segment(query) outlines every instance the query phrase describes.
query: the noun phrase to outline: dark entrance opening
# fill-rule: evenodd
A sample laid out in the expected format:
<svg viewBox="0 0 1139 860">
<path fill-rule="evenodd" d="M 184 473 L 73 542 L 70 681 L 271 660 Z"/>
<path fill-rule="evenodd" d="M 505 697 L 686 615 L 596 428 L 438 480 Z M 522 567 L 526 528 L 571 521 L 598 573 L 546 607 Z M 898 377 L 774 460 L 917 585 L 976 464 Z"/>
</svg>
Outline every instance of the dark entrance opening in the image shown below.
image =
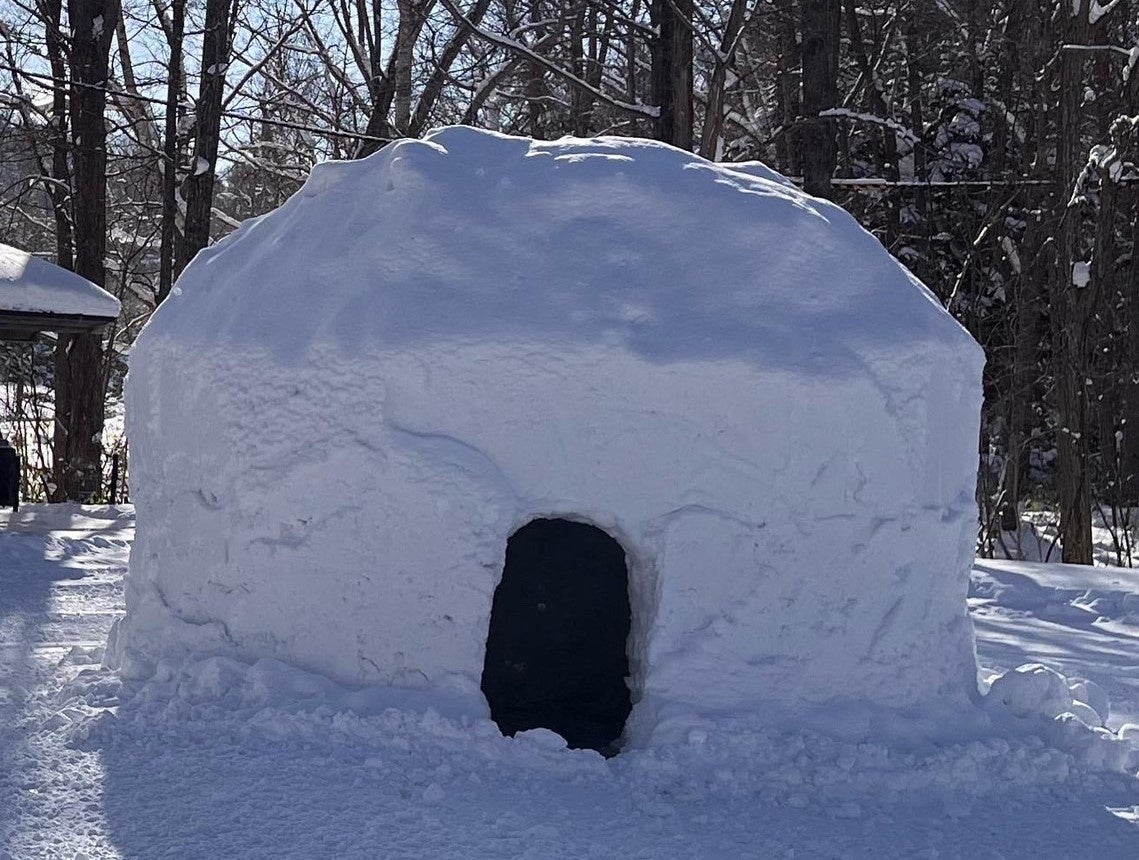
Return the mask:
<svg viewBox="0 0 1139 860">
<path fill-rule="evenodd" d="M 612 756 L 631 709 L 626 650 L 631 618 L 625 555 L 621 545 L 598 527 L 559 519 L 537 519 L 522 527 L 508 541 L 503 577 L 494 595 L 482 684 L 493 718 L 505 735 L 541 726 L 562 735 L 571 748 L 590 748 Z"/>
</svg>

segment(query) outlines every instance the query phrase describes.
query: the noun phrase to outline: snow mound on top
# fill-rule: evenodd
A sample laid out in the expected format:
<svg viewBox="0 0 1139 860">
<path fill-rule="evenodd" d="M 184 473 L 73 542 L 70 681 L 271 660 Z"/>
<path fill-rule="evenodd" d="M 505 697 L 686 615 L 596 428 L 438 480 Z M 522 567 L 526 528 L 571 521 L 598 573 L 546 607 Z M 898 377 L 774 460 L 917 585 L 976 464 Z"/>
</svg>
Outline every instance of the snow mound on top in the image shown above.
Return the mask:
<svg viewBox="0 0 1139 860">
<path fill-rule="evenodd" d="M 79 275 L 35 257 L 28 253 L 8 245 L 0 244 L 0 312 L 47 313 L 87 316 L 112 319 L 120 313 L 120 303 L 114 296 Z"/>
<path fill-rule="evenodd" d="M 834 377 L 862 369 L 868 357 L 903 354 L 937 346 L 981 362 L 981 350 L 915 279 L 842 209 L 792 188 L 782 177 L 760 164 L 721 165 L 652 141 L 616 138 L 535 141 L 453 126 L 394 144 L 361 161 L 319 163 L 300 192 L 269 216 L 248 223 L 198 258 L 179 281 L 178 314 L 162 308 L 143 336 L 259 345 L 283 358 L 300 359 L 314 344 L 331 344 L 345 351 L 477 338 L 616 343 L 652 360 L 743 358 L 769 369 L 792 369 Z M 308 285 L 303 291 L 279 289 L 300 279 Z"/>
</svg>

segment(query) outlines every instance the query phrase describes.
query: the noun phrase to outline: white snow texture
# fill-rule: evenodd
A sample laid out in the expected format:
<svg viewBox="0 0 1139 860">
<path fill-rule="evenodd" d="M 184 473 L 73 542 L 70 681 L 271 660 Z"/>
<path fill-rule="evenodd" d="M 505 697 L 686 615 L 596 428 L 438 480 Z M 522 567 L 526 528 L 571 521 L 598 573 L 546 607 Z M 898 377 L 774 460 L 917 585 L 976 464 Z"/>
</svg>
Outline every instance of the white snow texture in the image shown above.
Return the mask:
<svg viewBox="0 0 1139 860">
<path fill-rule="evenodd" d="M 65 269 L 42 260 L 11 246 L 0 244 L 0 312 L 45 313 L 76 315 L 113 319 L 119 315 L 120 303 L 116 298 L 93 283 Z"/>
<path fill-rule="evenodd" d="M 198 255 L 137 341 L 127 387 L 132 482 L 139 513 L 124 620 L 112 636 L 110 660 L 132 678 L 152 674 L 158 661 L 206 655 L 279 659 L 346 683 L 431 688 L 467 696 L 473 714 L 487 712 L 479 688 L 491 604 L 510 534 L 535 517 L 561 517 L 593 523 L 617 538 L 627 552 L 633 620 L 629 649 L 634 707 L 626 737 L 637 745 L 666 740 L 670 718 L 752 712 L 801 716 L 823 701 L 942 713 L 977 699 L 975 660 L 965 598 L 972 555 L 981 350 L 918 282 L 842 209 L 798 191 L 760 165 L 739 171 L 654 142 L 615 138 L 539 142 L 455 126 L 391 145 L 363 161 L 322 164 L 288 203 Z"/>
</svg>

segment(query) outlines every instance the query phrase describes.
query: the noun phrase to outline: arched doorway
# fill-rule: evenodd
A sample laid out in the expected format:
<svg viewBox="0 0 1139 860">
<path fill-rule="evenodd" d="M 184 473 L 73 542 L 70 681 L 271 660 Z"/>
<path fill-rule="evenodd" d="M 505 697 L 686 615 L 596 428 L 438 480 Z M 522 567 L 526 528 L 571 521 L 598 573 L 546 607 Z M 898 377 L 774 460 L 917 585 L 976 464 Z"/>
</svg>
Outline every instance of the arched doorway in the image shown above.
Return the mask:
<svg viewBox="0 0 1139 860">
<path fill-rule="evenodd" d="M 503 577 L 494 595 L 482 684 L 493 718 L 505 735 L 542 726 L 563 736 L 570 747 L 593 749 L 613 755 L 632 706 L 627 682 L 628 668 L 627 645 L 631 617 L 625 555 L 621 545 L 598 527 L 560 519 L 535 519 L 520 529 L 508 540 Z"/>
</svg>

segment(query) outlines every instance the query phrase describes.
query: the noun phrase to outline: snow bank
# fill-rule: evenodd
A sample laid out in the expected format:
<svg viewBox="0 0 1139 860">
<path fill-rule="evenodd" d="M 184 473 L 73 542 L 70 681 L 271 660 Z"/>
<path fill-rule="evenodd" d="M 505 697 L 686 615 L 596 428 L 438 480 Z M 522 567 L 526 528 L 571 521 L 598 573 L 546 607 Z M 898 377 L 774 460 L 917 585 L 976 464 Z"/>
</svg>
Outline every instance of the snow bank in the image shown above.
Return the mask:
<svg viewBox="0 0 1139 860">
<path fill-rule="evenodd" d="M 42 260 L 11 246 L 0 244 L 0 312 L 45 313 L 87 316 L 110 319 L 117 318 L 121 304 L 114 296 L 87 280 L 65 269 Z"/>
<path fill-rule="evenodd" d="M 649 744 L 657 727 L 684 714 L 783 713 L 795 721 L 805 709 L 835 700 L 911 710 L 953 710 L 976 696 L 972 633 L 964 608 L 975 521 L 974 484 L 982 351 L 919 284 L 841 209 L 797 191 L 764 169 L 715 164 L 654 142 L 613 138 L 535 142 L 460 127 L 386 147 L 365 161 L 320 164 L 297 196 L 198 256 L 137 341 L 127 387 L 132 482 L 139 518 L 124 620 L 113 636 L 110 657 L 130 678 L 152 674 L 160 660 L 196 655 L 282 660 L 349 684 L 449 690 L 485 709 L 479 690 L 489 615 L 509 536 L 532 518 L 559 517 L 595 523 L 623 544 L 630 569 L 632 740 Z"/>
</svg>

